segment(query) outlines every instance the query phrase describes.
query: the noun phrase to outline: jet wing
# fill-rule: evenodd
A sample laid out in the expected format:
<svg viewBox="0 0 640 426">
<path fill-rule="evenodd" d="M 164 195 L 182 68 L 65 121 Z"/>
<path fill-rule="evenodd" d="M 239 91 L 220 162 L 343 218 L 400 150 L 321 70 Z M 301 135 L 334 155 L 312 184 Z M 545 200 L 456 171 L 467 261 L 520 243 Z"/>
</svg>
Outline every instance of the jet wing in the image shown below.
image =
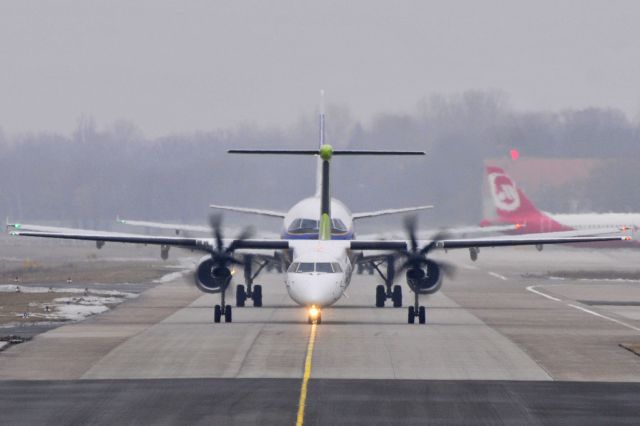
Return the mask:
<svg viewBox="0 0 640 426">
<path fill-rule="evenodd" d="M 249 208 L 232 206 L 211 204 L 210 208 L 229 211 L 239 212 L 244 213 L 261 215 L 280 218 L 284 218 L 286 214 L 285 212 L 261 209 Z"/>
<path fill-rule="evenodd" d="M 549 236 L 541 237 L 532 234 L 523 236 L 504 236 L 484 238 L 448 239 L 436 240 L 434 247 L 440 249 L 453 249 L 510 246 L 560 244 L 569 244 L 593 242 L 618 241 L 627 241 L 631 238 L 627 236 L 609 236 L 567 237 Z M 351 250 L 391 251 L 406 250 L 409 246 L 408 241 L 401 240 L 389 241 L 353 240 L 350 245 Z M 417 244 L 422 247 L 434 241 L 420 240 Z"/>
<path fill-rule="evenodd" d="M 381 210 L 366 212 L 354 213 L 352 216 L 354 220 L 359 219 L 375 217 L 394 214 L 410 212 L 431 209 L 433 208 L 433 205 L 422 205 L 424 206 L 419 206 L 402 208 Z"/>
</svg>

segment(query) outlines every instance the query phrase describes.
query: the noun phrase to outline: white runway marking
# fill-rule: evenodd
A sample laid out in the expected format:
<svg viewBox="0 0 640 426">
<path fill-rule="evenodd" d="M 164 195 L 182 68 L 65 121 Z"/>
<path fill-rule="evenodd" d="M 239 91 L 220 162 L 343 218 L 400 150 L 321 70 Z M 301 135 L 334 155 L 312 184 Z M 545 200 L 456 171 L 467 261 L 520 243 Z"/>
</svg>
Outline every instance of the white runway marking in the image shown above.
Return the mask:
<svg viewBox="0 0 640 426">
<path fill-rule="evenodd" d="M 604 315 L 588 309 L 584 308 L 583 307 L 571 304 L 566 305 L 582 311 L 601 318 L 606 319 L 634 330 L 640 332 L 640 328 L 631 325 L 622 321 Z"/>
<path fill-rule="evenodd" d="M 506 277 L 500 274 L 493 272 L 489 271 L 488 274 L 499 279 L 506 281 L 507 279 Z"/>
<path fill-rule="evenodd" d="M 458 265 L 464 269 L 469 270 L 478 270 L 479 268 L 477 266 L 464 264 L 465 263 L 461 263 Z"/>
<path fill-rule="evenodd" d="M 599 313 L 583 307 L 570 303 L 566 303 L 567 306 L 571 307 L 592 315 L 596 316 L 600 318 L 605 319 L 636 331 L 640 332 L 640 328 L 634 326 L 625 322 L 616 319 Z M 562 300 L 549 295 L 535 289 L 536 286 L 527 286 L 526 290 L 544 297 L 553 301 L 562 302 Z"/>
<path fill-rule="evenodd" d="M 535 286 L 529 286 L 525 288 L 527 289 L 526 290 L 544 297 L 551 300 L 559 302 L 562 300 L 544 293 L 537 290 L 535 290 Z"/>
</svg>

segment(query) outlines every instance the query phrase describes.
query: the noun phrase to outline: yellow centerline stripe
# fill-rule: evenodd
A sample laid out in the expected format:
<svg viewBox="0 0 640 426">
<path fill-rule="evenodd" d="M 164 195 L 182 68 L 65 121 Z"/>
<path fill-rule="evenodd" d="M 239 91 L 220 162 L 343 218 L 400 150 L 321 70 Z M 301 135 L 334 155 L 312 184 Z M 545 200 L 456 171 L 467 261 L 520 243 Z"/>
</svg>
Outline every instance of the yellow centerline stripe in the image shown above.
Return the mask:
<svg viewBox="0 0 640 426">
<path fill-rule="evenodd" d="M 312 363 L 312 359 L 316 335 L 317 329 L 317 324 L 313 323 L 311 326 L 311 330 L 306 354 L 303 377 L 300 394 L 297 417 L 296 426 L 302 426 L 304 422 L 305 404 L 307 395 L 308 381 L 310 377 Z"/>
</svg>

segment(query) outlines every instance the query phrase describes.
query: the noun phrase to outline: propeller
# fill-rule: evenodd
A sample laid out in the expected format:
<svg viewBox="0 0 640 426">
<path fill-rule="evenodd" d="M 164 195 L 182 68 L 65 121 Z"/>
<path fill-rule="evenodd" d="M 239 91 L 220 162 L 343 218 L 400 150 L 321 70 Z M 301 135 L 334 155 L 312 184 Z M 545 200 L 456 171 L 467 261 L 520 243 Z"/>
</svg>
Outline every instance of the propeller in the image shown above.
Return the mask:
<svg viewBox="0 0 640 426">
<path fill-rule="evenodd" d="M 442 261 L 436 261 L 432 259 L 428 260 L 427 256 L 431 250 L 437 247 L 438 241 L 449 238 L 450 234 L 445 230 L 441 230 L 432 236 L 429 243 L 420 248 L 416 237 L 417 223 L 415 216 L 409 216 L 405 218 L 404 224 L 405 230 L 409 238 L 409 245 L 408 250 L 400 250 L 399 254 L 407 260 L 400 266 L 400 271 L 415 268 L 424 268 L 430 262 L 435 263 L 443 272 L 447 277 L 451 278 L 455 275 L 456 267 L 452 264 Z"/>
<path fill-rule="evenodd" d="M 233 253 L 237 248 L 240 242 L 249 238 L 255 233 L 254 228 L 251 226 L 245 227 L 238 235 L 228 247 L 224 247 L 224 239 L 222 231 L 222 214 L 212 214 L 209 219 L 211 229 L 214 242 L 214 246 L 210 246 L 210 250 L 211 257 L 218 267 L 226 267 L 229 265 L 243 265 L 243 262 L 234 258 Z"/>
</svg>

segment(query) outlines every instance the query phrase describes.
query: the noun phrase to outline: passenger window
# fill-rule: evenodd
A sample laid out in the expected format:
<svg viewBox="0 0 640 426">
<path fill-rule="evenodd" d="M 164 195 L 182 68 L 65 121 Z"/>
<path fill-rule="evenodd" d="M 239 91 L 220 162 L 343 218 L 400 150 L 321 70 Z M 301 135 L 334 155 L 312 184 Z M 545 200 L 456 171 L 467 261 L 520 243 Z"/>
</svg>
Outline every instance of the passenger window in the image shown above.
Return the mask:
<svg viewBox="0 0 640 426">
<path fill-rule="evenodd" d="M 314 272 L 314 264 L 312 263 L 300 263 L 298 267 L 297 272 L 300 273 Z"/>
<path fill-rule="evenodd" d="M 342 271 L 342 269 L 339 263 L 335 262 L 334 262 L 331 264 L 333 268 L 333 272 L 336 273 L 341 273 Z"/>
<path fill-rule="evenodd" d="M 317 263 L 315 264 L 316 270 L 316 272 L 327 273 L 333 273 L 333 271 L 331 263 L 327 262 L 323 262 L 321 263 Z"/>
</svg>

